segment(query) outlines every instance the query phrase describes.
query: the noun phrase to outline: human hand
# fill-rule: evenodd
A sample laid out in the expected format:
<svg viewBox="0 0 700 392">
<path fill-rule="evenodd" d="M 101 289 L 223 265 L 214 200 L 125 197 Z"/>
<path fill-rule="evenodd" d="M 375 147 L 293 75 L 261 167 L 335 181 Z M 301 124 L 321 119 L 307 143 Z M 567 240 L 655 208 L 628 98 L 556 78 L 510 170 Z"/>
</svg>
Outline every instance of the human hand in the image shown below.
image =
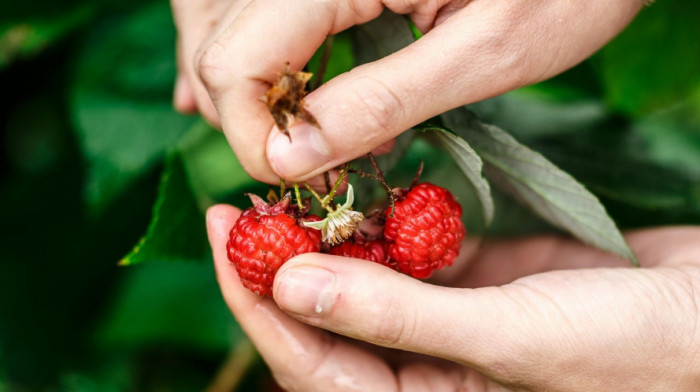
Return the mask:
<svg viewBox="0 0 700 392">
<path fill-rule="evenodd" d="M 179 54 L 181 69 L 175 100 L 179 108 L 192 110 L 197 106 L 211 122 L 221 125 L 238 158 L 248 173 L 258 180 L 275 183 L 281 178 L 292 180 L 306 179 L 373 150 L 417 123 L 455 107 L 487 98 L 548 78 L 578 63 L 603 45 L 627 25 L 643 4 L 642 0 L 572 2 L 568 1 L 466 1 L 458 0 L 378 1 L 362 2 L 339 0 L 326 1 L 218 0 L 197 1 L 171 0 L 180 35 Z M 378 61 L 360 66 L 330 81 L 305 97 L 306 106 L 321 126 L 321 130 L 302 122 L 291 128 L 292 141 L 276 130 L 266 106 L 260 100 L 288 60 L 293 70 L 301 70 L 327 36 L 377 17 L 385 6 L 395 12 L 410 15 L 419 29 L 427 33 L 419 40 L 400 51 Z"/>
<path fill-rule="evenodd" d="M 213 206 L 207 214 L 208 230 L 219 282 L 226 302 L 282 387 L 292 390 L 315 391 L 454 391 L 521 391 L 696 391 L 700 388 L 699 295 L 695 288 L 700 282 L 700 228 L 669 228 L 638 231 L 626 237 L 645 268 L 626 268 L 627 262 L 571 240 L 552 236 L 482 244 L 467 241 L 457 264 L 435 276 L 439 282 L 454 288 L 420 282 L 374 263 L 322 254 L 304 254 L 290 260 L 279 270 L 274 287 L 275 301 L 255 295 L 243 287 L 227 259 L 225 247 L 229 230 L 241 212 L 231 206 Z"/>
</svg>

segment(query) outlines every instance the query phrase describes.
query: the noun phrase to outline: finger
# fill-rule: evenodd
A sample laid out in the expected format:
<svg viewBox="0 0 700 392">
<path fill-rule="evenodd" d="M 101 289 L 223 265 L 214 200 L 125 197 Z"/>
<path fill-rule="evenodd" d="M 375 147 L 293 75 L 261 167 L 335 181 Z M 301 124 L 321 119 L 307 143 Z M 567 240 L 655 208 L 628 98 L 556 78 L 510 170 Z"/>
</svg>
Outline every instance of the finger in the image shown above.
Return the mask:
<svg viewBox="0 0 700 392">
<path fill-rule="evenodd" d="M 321 254 L 305 254 L 292 259 L 281 268 L 275 280 L 274 297 L 281 309 L 303 322 L 374 344 L 439 357 L 470 366 L 485 369 L 500 360 L 494 353 L 508 353 L 513 338 L 505 323 L 513 318 L 508 312 L 519 313 L 495 287 L 474 290 L 448 289 L 427 284 L 397 273 L 383 266 L 363 261 Z"/>
<path fill-rule="evenodd" d="M 564 2 L 541 2 L 537 4 L 506 1 L 472 2 L 461 12 L 455 14 L 410 46 L 379 61 L 359 67 L 334 79 L 305 98 L 308 110 L 315 115 L 322 129 L 318 130 L 303 122 L 290 132 L 297 137 L 290 140 L 273 131 L 268 141 L 268 158 L 273 169 L 281 176 L 292 179 L 316 174 L 330 167 L 362 155 L 418 123 L 457 106 L 482 100 L 548 78 L 579 62 L 599 48 L 631 19 L 638 7 L 625 6 L 610 10 L 606 7 L 572 7 Z M 563 26 L 550 20 L 585 20 L 589 25 Z"/>
<path fill-rule="evenodd" d="M 191 86 L 187 76 L 184 72 L 178 72 L 176 78 L 173 96 L 173 107 L 179 112 L 185 114 L 192 114 L 197 112 L 197 103 Z"/>
<path fill-rule="evenodd" d="M 503 285 L 521 277 L 548 271 L 568 269 L 631 267 L 630 262 L 618 256 L 582 243 L 575 239 L 559 236 L 539 236 L 521 239 L 490 241 L 478 245 L 474 240 L 466 242 L 459 257 L 469 259 L 462 261 L 463 266 L 459 266 L 459 261 L 454 264 L 460 269 L 448 269 L 440 272 L 446 275 L 451 275 L 454 279 L 444 278 L 443 282 L 448 281 L 450 285 L 462 287 L 478 287 Z M 700 260 L 700 229 L 696 227 L 669 227 L 631 231 L 624 236 L 643 267 L 676 266 L 695 260 Z"/>
<path fill-rule="evenodd" d="M 582 385 L 602 374 L 607 375 L 605 391 L 624 381 L 635 380 L 635 375 L 655 373 L 654 357 L 670 358 L 692 344 L 693 334 L 686 328 L 697 315 L 693 310 L 694 299 L 686 296 L 697 278 L 697 270 L 598 269 L 553 272 L 530 276 L 505 286 L 474 289 L 448 289 L 416 281 L 375 263 L 317 254 L 307 254 L 296 257 L 283 266 L 275 281 L 275 299 L 282 309 L 303 322 L 374 344 L 440 357 L 472 367 L 500 382 L 527 390 L 565 390 L 567 385 Z M 663 371 L 672 374 L 664 382 L 678 378 L 673 369 L 688 358 L 682 356 L 665 364 Z M 674 305 L 667 306 L 669 297 Z"/>
<path fill-rule="evenodd" d="M 287 60 L 295 71 L 302 67 L 327 35 L 376 17 L 382 9 L 382 3 L 375 1 L 358 6 L 353 1 L 341 0 L 326 2 L 276 2 L 261 0 L 250 4 L 205 53 L 199 63 L 199 70 L 222 116 L 223 126 L 234 149 L 248 171 L 256 178 L 270 178 L 272 170 L 286 179 L 304 179 L 372 150 L 411 126 L 455 106 L 487 98 L 555 74 L 581 60 L 598 48 L 624 26 L 639 8 L 639 2 L 621 2 L 613 8 L 596 3 L 573 6 L 567 2 L 541 2 L 536 4 L 507 1 L 470 2 L 464 10 L 453 15 L 412 45 L 377 62 L 364 65 L 336 78 L 306 97 L 307 108 L 317 118 L 321 130 L 303 122 L 291 130 L 292 140 L 273 131 L 272 120 L 263 104 L 258 101 Z M 385 5 L 403 12 L 413 12 L 400 2 L 386 1 Z M 551 20 L 582 21 L 564 25 Z M 429 2 L 418 1 L 413 8 Z"/>
<path fill-rule="evenodd" d="M 303 324 L 281 312 L 272 300 L 260 297 L 243 287 L 233 267 L 228 261 L 226 247 L 230 230 L 241 211 L 229 206 L 218 205 L 210 208 L 207 214 L 207 225 L 209 238 L 213 253 L 217 276 L 224 298 L 242 328 L 270 367 L 277 380 L 285 389 L 310 391 L 381 390 L 394 390 L 396 380 L 390 369 L 376 357 L 334 337 L 321 330 Z"/>
</svg>

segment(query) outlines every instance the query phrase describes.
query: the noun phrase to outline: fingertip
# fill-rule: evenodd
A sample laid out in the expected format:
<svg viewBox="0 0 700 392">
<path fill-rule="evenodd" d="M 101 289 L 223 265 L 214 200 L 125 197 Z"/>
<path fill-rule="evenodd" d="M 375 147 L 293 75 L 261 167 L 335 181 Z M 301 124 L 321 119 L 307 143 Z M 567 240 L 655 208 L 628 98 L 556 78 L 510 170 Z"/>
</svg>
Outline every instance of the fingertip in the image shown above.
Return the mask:
<svg viewBox="0 0 700 392">
<path fill-rule="evenodd" d="M 289 129 L 289 137 L 274 127 L 270 133 L 267 145 L 267 158 L 274 172 L 281 178 L 298 181 L 307 179 L 321 173 L 327 169 L 332 160 L 332 150 L 322 130 L 312 125 L 305 123 L 299 123 Z"/>
<path fill-rule="evenodd" d="M 186 76 L 182 74 L 178 74 L 175 84 L 173 95 L 173 106 L 176 111 L 183 114 L 192 114 L 197 112 L 197 105 L 193 90 Z"/>
<path fill-rule="evenodd" d="M 226 238 L 228 233 L 240 214 L 241 211 L 235 207 L 224 204 L 219 204 L 208 207 L 206 214 L 206 223 L 210 244 L 214 247 L 216 243 L 220 242 L 220 238 Z"/>
</svg>

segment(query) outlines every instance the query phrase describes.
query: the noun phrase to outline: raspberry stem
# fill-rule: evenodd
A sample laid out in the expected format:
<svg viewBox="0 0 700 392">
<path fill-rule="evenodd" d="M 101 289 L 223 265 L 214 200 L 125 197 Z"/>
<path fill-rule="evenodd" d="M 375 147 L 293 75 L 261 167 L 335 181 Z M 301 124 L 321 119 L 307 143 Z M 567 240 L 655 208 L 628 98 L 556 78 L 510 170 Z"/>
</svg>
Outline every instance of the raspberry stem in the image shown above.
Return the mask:
<svg viewBox="0 0 700 392">
<path fill-rule="evenodd" d="M 349 165 L 346 163 L 342 168 L 336 181 L 333 187 L 324 199 L 325 204 L 332 204 L 335 194 L 345 178 L 348 175 Z"/>
<path fill-rule="evenodd" d="M 330 193 L 332 188 L 331 187 L 330 179 L 330 175 L 329 171 L 325 171 L 327 172 L 324 172 L 324 181 L 326 189 L 326 193 Z"/>
<path fill-rule="evenodd" d="M 310 192 L 316 200 L 317 200 L 321 203 L 321 207 L 329 212 L 330 212 L 334 211 L 326 204 L 324 202 L 326 198 L 321 198 L 321 196 L 311 187 L 305 182 L 303 182 L 304 187 L 305 186 L 306 190 Z M 298 189 L 298 185 L 295 184 L 297 188 L 295 189 Z"/>
<path fill-rule="evenodd" d="M 376 178 L 381 184 L 385 188 L 389 201 L 391 207 L 390 216 L 393 217 L 395 208 L 395 196 L 391 188 L 387 183 L 384 176 L 383 171 L 379 167 L 373 154 L 370 151 L 367 155 L 376 173 Z"/>
<path fill-rule="evenodd" d="M 333 35 L 329 35 L 324 42 L 322 54 L 316 74 L 316 78 L 313 82 L 310 90 L 315 90 L 323 84 L 323 81 L 332 52 L 334 37 Z"/>
<path fill-rule="evenodd" d="M 294 188 L 295 196 L 298 207 L 300 211 L 303 211 L 304 210 L 303 205 L 301 200 L 301 196 L 299 187 L 297 183 L 295 181 L 293 185 Z"/>
<path fill-rule="evenodd" d="M 424 166 L 424 164 L 422 160 L 421 161 L 413 180 L 412 181 L 408 189 L 410 190 L 411 189 L 417 184 L 422 173 Z"/>
</svg>

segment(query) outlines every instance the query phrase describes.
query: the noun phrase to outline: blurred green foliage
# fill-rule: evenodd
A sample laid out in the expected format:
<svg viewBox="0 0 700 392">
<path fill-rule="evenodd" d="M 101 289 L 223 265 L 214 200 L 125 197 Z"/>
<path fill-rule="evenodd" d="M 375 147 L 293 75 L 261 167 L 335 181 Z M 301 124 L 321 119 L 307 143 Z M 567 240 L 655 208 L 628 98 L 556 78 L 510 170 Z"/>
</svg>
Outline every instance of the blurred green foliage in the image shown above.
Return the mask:
<svg viewBox="0 0 700 392">
<path fill-rule="evenodd" d="M 0 344 L 0 391 L 200 391 L 211 383 L 228 353 L 243 337 L 220 296 L 205 239 L 203 212 L 212 203 L 228 201 L 245 207 L 244 192 L 264 193 L 267 188 L 250 180 L 232 154 L 223 136 L 197 118 L 178 115 L 170 106 L 175 67 L 174 50 L 175 34 L 167 1 L 127 2 L 75 0 L 62 2 L 42 1 L 5 4 L 0 11 L 0 83 L 9 98 L 0 108 Z M 629 28 L 587 62 L 549 81 L 472 105 L 483 121 L 495 123 L 572 174 L 598 196 L 621 228 L 663 224 L 700 224 L 700 75 L 699 6 L 692 0 L 679 0 L 646 7 Z M 454 163 L 432 144 L 420 139 L 393 158 L 397 167 L 387 175 L 397 187 L 409 183 L 420 159 L 428 163 L 423 178 L 450 186 L 460 196 L 469 217 L 479 215 L 477 201 L 462 182 L 454 180 Z M 521 207 L 496 193 L 496 222 L 487 232 L 476 219 L 466 220 L 469 230 L 493 235 L 514 235 L 552 229 Z M 325 80 L 376 54 L 357 42 L 366 32 L 338 36 Z M 264 366 L 256 359 L 240 390 L 259 390 L 270 382 Z M 119 268 L 118 261 L 136 265 Z M 316 68 L 320 54 L 309 65 Z"/>
</svg>

